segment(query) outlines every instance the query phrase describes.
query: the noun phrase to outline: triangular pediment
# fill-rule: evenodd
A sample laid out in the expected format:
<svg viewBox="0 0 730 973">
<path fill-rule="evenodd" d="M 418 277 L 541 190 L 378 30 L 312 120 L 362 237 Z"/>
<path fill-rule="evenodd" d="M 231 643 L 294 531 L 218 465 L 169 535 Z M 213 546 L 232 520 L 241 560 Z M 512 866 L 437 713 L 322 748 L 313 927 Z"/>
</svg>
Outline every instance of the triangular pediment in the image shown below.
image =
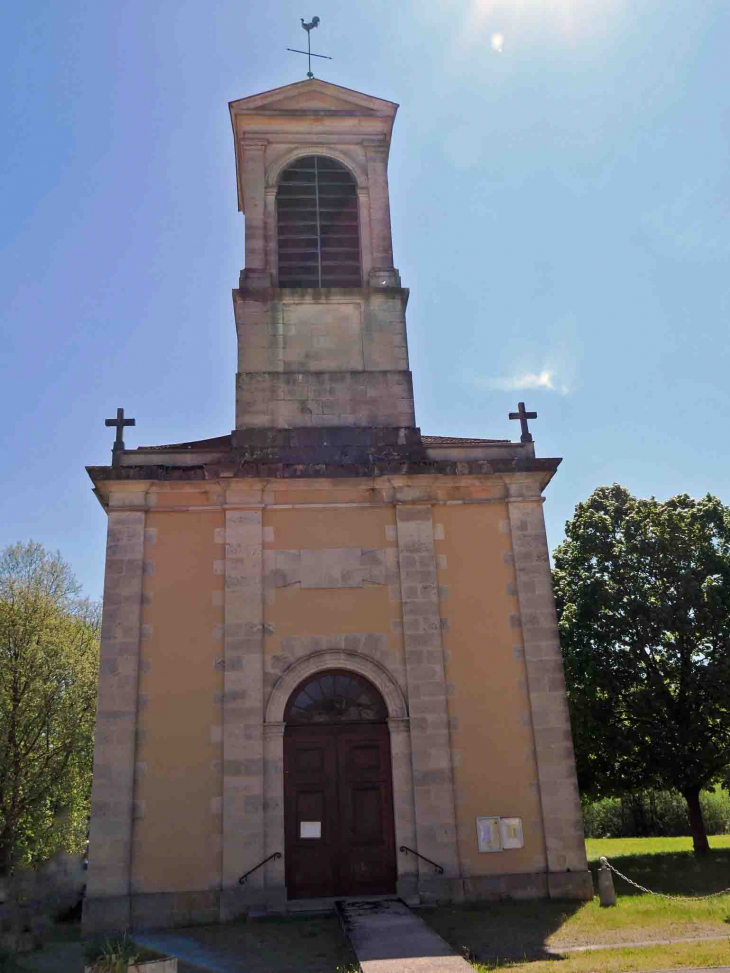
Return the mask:
<svg viewBox="0 0 730 973">
<path fill-rule="evenodd" d="M 339 113 L 394 116 L 399 105 L 392 102 L 316 79 L 311 79 L 236 100 L 229 103 L 232 114 L 242 113 L 293 112 L 298 114 L 312 111 L 317 113 L 330 111 Z"/>
</svg>

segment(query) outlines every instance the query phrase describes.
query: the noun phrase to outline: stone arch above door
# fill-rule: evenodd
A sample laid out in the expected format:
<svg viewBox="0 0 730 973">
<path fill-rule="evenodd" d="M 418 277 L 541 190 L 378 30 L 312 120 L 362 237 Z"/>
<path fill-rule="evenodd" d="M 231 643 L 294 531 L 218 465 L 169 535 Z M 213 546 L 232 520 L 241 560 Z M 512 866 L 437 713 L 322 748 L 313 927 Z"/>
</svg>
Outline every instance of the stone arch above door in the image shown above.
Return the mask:
<svg viewBox="0 0 730 973">
<path fill-rule="evenodd" d="M 353 652 L 338 650 L 327 650 L 311 654 L 297 661 L 279 678 L 272 691 L 266 709 L 266 723 L 282 724 L 285 708 L 291 694 L 303 680 L 319 671 L 326 669 L 347 669 L 360 674 L 372 682 L 382 695 L 387 707 L 389 720 L 407 718 L 407 707 L 401 690 L 395 680 L 385 667 L 370 659 Z"/>
</svg>

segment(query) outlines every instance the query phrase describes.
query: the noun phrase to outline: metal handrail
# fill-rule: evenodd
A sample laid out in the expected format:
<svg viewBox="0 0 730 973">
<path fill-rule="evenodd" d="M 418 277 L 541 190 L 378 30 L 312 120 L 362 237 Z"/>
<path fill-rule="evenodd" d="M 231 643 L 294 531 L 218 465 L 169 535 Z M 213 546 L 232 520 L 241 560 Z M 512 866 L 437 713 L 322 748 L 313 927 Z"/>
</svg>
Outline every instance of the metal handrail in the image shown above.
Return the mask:
<svg viewBox="0 0 730 973">
<path fill-rule="evenodd" d="M 419 853 L 413 849 L 406 846 L 400 846 L 400 851 L 405 853 L 409 852 L 424 860 L 433 865 L 439 874 L 443 874 L 445 869 L 441 866 Z"/>
<path fill-rule="evenodd" d="M 276 852 L 271 855 L 255 866 L 239 878 L 239 884 L 245 884 L 248 876 L 272 859 L 279 859 L 282 857 L 282 853 Z"/>
</svg>

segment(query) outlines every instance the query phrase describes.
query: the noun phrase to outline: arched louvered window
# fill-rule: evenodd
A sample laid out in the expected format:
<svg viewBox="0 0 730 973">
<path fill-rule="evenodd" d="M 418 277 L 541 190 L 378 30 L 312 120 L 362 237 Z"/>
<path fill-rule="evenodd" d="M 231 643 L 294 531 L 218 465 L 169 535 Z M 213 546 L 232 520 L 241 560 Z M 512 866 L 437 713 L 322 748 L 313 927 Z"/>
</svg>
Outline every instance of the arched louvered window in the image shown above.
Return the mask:
<svg viewBox="0 0 730 973">
<path fill-rule="evenodd" d="M 290 697 L 284 717 L 287 724 L 321 724 L 363 722 L 385 722 L 387 718 L 387 708 L 379 691 L 365 678 L 353 672 L 337 670 L 320 672 L 301 683 Z"/>
<path fill-rule="evenodd" d="M 360 287 L 362 282 L 359 236 L 358 203 L 356 182 L 347 168 L 334 159 L 315 155 L 297 159 L 282 172 L 277 193 L 277 215 L 279 287 Z"/>
</svg>

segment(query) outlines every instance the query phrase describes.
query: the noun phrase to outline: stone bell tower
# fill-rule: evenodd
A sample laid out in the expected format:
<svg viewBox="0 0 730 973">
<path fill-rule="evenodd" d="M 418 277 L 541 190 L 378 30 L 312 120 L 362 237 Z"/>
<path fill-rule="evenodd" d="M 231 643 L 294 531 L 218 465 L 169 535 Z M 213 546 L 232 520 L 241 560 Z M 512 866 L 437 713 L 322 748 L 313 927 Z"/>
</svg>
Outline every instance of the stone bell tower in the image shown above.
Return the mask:
<svg viewBox="0 0 730 973">
<path fill-rule="evenodd" d="M 338 444 L 363 445 L 372 437 L 362 433 L 363 427 L 395 430 L 394 439 L 404 445 L 415 425 L 412 385 L 408 362 L 405 314 L 408 294 L 393 263 L 387 172 L 387 161 L 397 104 L 317 80 L 311 80 L 231 102 L 230 108 L 235 142 L 239 205 L 246 218 L 245 268 L 233 296 L 238 342 L 238 372 L 236 382 L 236 445 L 274 441 L 282 447 L 282 430 L 310 430 L 309 437 L 288 436 L 288 443 L 326 447 L 334 438 L 312 431 L 339 427 Z"/>
</svg>

